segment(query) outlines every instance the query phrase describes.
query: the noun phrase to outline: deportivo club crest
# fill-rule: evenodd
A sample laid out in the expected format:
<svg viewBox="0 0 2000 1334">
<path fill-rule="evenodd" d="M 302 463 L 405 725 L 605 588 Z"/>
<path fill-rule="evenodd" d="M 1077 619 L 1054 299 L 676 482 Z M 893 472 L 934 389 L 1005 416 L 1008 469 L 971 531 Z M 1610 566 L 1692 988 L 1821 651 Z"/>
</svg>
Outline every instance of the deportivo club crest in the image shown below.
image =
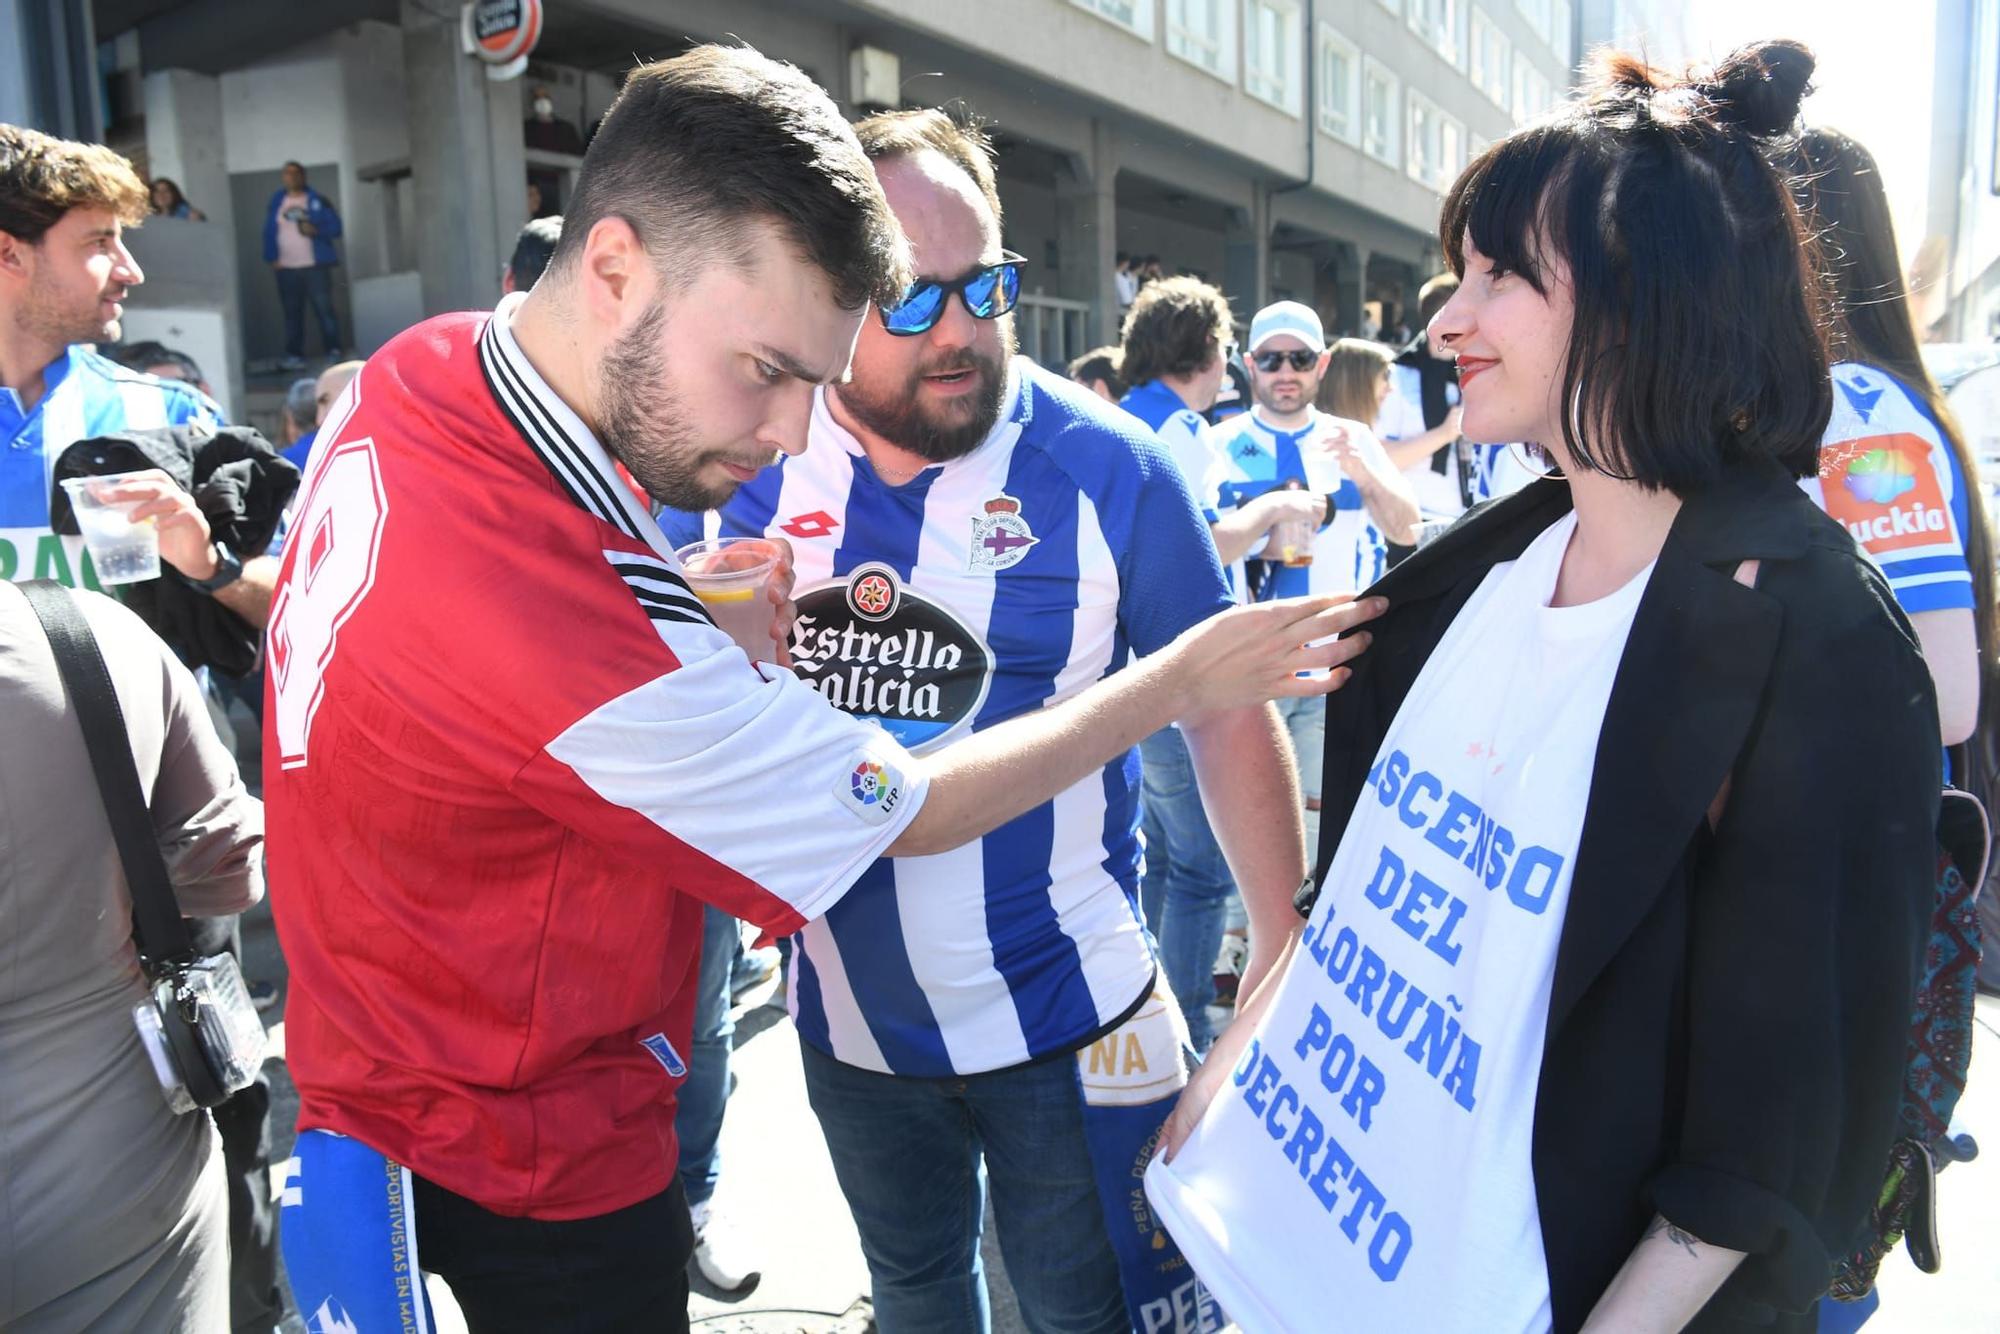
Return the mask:
<svg viewBox="0 0 2000 1334">
<path fill-rule="evenodd" d="M 983 513 L 972 518 L 972 535 L 967 570 L 1003 570 L 1019 563 L 1038 541 L 1021 513 L 1021 501 L 1003 494 L 986 501 Z"/>
</svg>

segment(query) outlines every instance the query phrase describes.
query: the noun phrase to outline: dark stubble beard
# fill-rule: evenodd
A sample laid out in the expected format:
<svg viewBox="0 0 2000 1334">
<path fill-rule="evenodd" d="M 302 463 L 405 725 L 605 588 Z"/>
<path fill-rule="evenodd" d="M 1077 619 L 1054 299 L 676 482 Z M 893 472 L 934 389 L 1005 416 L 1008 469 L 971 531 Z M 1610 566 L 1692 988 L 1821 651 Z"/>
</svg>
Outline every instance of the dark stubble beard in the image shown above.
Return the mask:
<svg viewBox="0 0 2000 1334">
<path fill-rule="evenodd" d="M 857 377 L 837 389 L 841 403 L 862 426 L 887 441 L 932 463 L 948 462 L 976 450 L 991 431 L 999 415 L 1006 388 L 1005 368 L 1018 347 L 1011 318 L 1006 318 L 1001 327 L 1001 352 L 998 358 L 982 357 L 967 347 L 915 367 L 902 382 L 875 388 Z M 950 410 L 933 414 L 920 399 L 922 377 L 972 368 L 980 379 L 976 391 L 958 402 L 969 405 L 969 412 Z"/>
<path fill-rule="evenodd" d="M 29 286 L 21 305 L 13 313 L 13 323 L 20 332 L 41 343 L 64 346 L 81 343 L 116 343 L 122 336 L 121 322 L 117 320 L 106 322 L 98 316 L 98 304 L 106 293 L 102 291 L 93 295 L 86 310 L 66 310 L 52 284 L 38 279 Z"/>
<path fill-rule="evenodd" d="M 701 450 L 690 427 L 685 398 L 666 364 L 660 342 L 667 318 L 664 304 L 656 301 L 609 349 L 598 369 L 598 434 L 602 443 L 651 497 L 672 508 L 696 512 L 719 507 L 734 494 L 737 484 L 707 485 L 700 480 L 705 465 L 731 457 L 725 450 Z"/>
</svg>

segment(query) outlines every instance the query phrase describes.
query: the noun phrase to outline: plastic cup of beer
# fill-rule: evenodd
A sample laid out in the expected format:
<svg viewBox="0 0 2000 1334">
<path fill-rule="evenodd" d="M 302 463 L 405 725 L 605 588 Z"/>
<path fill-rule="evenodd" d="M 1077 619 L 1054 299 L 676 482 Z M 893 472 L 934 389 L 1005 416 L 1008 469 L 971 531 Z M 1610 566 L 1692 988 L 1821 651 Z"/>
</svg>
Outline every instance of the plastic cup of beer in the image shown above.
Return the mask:
<svg viewBox="0 0 2000 1334">
<path fill-rule="evenodd" d="M 151 517 L 134 522 L 129 513 L 144 502 L 139 500 L 108 500 L 103 498 L 122 484 L 142 476 L 138 472 L 65 479 L 61 483 L 69 497 L 84 543 L 100 583 L 107 585 L 133 583 L 160 577 L 159 533 Z"/>
<path fill-rule="evenodd" d="M 1312 546 L 1316 533 L 1315 525 L 1307 519 L 1280 520 L 1273 528 L 1269 544 L 1270 554 L 1274 556 L 1286 567 L 1299 568 L 1311 566 L 1313 558 Z"/>
<path fill-rule="evenodd" d="M 775 642 L 772 635 L 776 610 L 765 593 L 783 553 L 777 543 L 762 538 L 732 537 L 690 544 L 677 551 L 687 582 L 716 624 L 738 644 L 753 661 L 776 661 Z"/>
</svg>

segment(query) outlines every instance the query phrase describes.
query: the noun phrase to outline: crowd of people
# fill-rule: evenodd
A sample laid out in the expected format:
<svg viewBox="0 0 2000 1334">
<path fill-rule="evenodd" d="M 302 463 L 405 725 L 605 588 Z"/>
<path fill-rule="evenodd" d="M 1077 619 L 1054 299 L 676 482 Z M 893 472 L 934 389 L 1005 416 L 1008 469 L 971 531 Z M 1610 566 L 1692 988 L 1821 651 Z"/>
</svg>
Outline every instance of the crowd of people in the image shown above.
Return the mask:
<svg viewBox="0 0 2000 1334">
<path fill-rule="evenodd" d="M 1120 254 L 1121 341 L 1049 370 L 1020 354 L 1010 316 L 1023 288 L 985 135 L 942 110 L 885 111 L 850 125 L 810 78 L 747 47 L 707 47 L 632 70 L 591 140 L 564 214 L 528 221 L 488 311 L 437 316 L 345 362 L 322 293 L 338 216 L 291 163 L 264 223 L 296 363 L 309 306 L 334 364 L 287 391 L 279 441 L 227 426 L 191 359 L 157 343 L 120 344 L 122 301 L 144 278 L 121 232 L 188 201 L 106 149 L 0 125 L 0 575 L 71 585 L 103 655 L 195 959 L 241 954 L 236 918 L 268 889 L 287 965 L 287 1063 L 301 1100 L 295 1144 L 271 1198 L 267 1082 L 180 1110 L 159 1092 L 199 1048 L 153 1048 L 132 1013 L 177 964 L 134 942 L 132 864 L 37 602 L 0 590 L 0 712 L 33 766 L 0 775 L 0 1057 L 34 1086 L 0 1103 L 0 1329 L 269 1330 L 291 1296 L 309 1331 L 430 1328 L 425 1274 L 445 1282 L 473 1331 L 686 1329 L 690 1276 L 741 1294 L 778 1263 L 716 1212 L 736 997 L 780 967 L 810 1104 L 868 1265 L 875 1323 L 888 1334 L 990 1327 L 980 1239 L 989 1207 L 1024 1324 L 1035 1331 L 1853 1329 L 1873 1312 L 1868 1246 L 1891 1232 L 1882 1185 L 1907 1128 L 1905 1052 L 1946 885 L 1978 886 L 1986 855 L 1954 838 L 1945 784 L 1974 785 L 1994 564 L 1976 473 L 1916 345 L 1877 174 L 1860 144 L 1799 122 L 1813 56 L 1772 41 L 1681 79 L 1608 55 L 1573 102 L 1480 152 L 1445 197 L 1438 274 L 1405 338 L 1337 337 L 1299 300 L 1239 312 L 1214 284 Z M 59 482 L 116 475 L 104 494 L 157 531 L 161 575 L 104 598 Z M 234 694 L 260 719 L 263 803 L 248 796 L 214 717 Z M 696 578 L 718 551 L 766 560 L 768 581 L 720 596 Z"/>
</svg>

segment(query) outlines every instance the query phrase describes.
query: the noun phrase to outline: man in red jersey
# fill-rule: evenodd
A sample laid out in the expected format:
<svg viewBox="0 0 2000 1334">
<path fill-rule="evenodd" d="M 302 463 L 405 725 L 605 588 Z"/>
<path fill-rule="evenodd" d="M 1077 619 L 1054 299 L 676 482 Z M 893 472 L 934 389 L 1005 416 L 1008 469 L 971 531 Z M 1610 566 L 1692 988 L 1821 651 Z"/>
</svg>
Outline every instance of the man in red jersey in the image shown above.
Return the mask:
<svg viewBox="0 0 2000 1334">
<path fill-rule="evenodd" d="M 300 1144 L 284 1185 L 283 1235 L 298 1306 L 315 1328 L 428 1328 L 420 1270 L 443 1276 L 475 1331 L 684 1329 L 689 1222 L 676 1176 L 675 1091 L 684 1074 L 704 901 L 779 933 L 824 912 L 878 856 L 944 851 L 1039 804 L 1174 717 L 1324 687 L 1293 673 L 1351 657 L 1358 643 L 1299 648 L 1365 619 L 1366 607 L 1300 602 L 1230 613 L 1083 694 L 920 761 L 777 666 L 751 664 L 692 596 L 645 500 L 701 510 L 804 441 L 813 386 L 842 378 L 867 305 L 899 300 L 907 280 L 903 243 L 858 143 L 828 98 L 797 71 L 744 48 L 707 47 L 632 72 L 587 155 L 559 246 L 542 281 L 491 314 L 444 315 L 401 334 L 369 361 L 322 426 L 271 618 L 266 791 L 273 901 L 291 970 L 287 1055 L 301 1095 Z"/>
</svg>

